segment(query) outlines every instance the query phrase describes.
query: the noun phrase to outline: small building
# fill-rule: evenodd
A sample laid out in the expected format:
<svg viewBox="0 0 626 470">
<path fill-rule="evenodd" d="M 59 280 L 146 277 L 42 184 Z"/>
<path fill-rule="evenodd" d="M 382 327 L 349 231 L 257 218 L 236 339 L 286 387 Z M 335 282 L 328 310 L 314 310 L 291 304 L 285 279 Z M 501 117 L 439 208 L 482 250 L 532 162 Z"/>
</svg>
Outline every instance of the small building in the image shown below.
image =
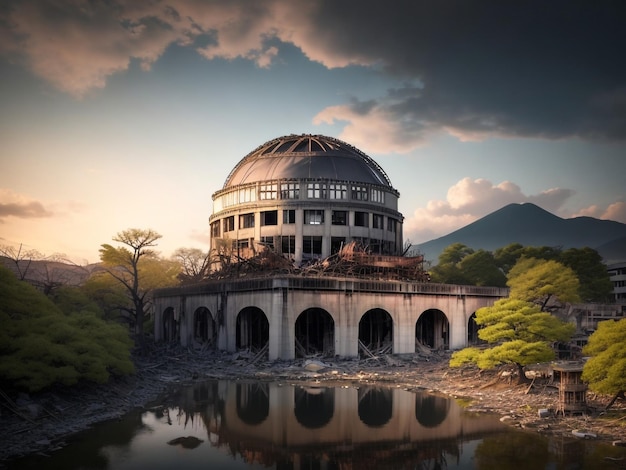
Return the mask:
<svg viewBox="0 0 626 470">
<path fill-rule="evenodd" d="M 585 413 L 587 410 L 586 398 L 587 386 L 582 380 L 583 362 L 564 362 L 553 365 L 553 374 L 554 382 L 558 384 L 559 392 L 559 399 L 557 407 L 557 416 L 560 412 L 563 416 L 568 413 Z"/>
</svg>

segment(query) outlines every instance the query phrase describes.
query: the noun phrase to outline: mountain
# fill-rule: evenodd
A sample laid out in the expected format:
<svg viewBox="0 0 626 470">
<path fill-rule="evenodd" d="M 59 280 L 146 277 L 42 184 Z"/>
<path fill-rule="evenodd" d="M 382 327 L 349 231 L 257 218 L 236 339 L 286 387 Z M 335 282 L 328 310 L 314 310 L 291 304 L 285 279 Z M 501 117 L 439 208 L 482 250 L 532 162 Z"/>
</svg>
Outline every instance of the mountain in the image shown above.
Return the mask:
<svg viewBox="0 0 626 470">
<path fill-rule="evenodd" d="M 526 246 L 543 246 L 560 247 L 564 249 L 590 247 L 597 250 L 607 263 L 626 260 L 626 224 L 589 217 L 582 217 L 563 219 L 533 204 L 526 203 L 522 204 L 510 204 L 468 225 L 445 236 L 420 244 L 414 245 L 433 265 L 437 264 L 439 255 L 447 246 L 459 242 L 476 250 L 481 249 L 492 251 L 516 242 Z"/>
</svg>

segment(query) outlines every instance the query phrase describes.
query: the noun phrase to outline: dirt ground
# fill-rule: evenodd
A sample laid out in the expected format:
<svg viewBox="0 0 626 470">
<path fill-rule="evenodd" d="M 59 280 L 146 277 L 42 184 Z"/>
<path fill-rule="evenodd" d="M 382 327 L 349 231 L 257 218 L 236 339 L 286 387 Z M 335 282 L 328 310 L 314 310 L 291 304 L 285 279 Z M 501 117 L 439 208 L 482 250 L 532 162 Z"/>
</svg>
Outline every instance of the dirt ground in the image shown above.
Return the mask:
<svg viewBox="0 0 626 470">
<path fill-rule="evenodd" d="M 546 379 L 536 379 L 533 385 L 516 385 L 516 378 L 493 372 L 486 373 L 470 367 L 453 369 L 448 367 L 450 353 L 444 352 L 358 359 L 334 360 L 318 358 L 268 362 L 252 354 L 241 353 L 225 354 L 199 350 L 192 351 L 173 346 L 160 346 L 136 358 L 137 374 L 101 386 L 87 385 L 70 388 L 59 387 L 41 394 L 11 396 L 0 391 L 0 466 L 5 460 L 33 453 L 49 453 L 64 446 L 68 436 L 103 421 L 120 417 L 132 409 L 145 406 L 156 399 L 174 385 L 212 378 L 250 378 L 261 380 L 313 381 L 330 385 L 338 383 L 379 384 L 402 387 L 408 390 L 423 390 L 441 393 L 457 400 L 470 411 L 494 412 L 502 416 L 501 420 L 510 425 L 540 433 L 573 436 L 572 431 L 581 430 L 595 434 L 595 439 L 610 443 L 626 441 L 626 402 L 618 400 L 607 413 L 603 410 L 611 397 L 587 395 L 589 410 L 585 415 L 556 417 L 552 411 L 542 418 L 538 410 L 555 410 L 559 391 Z"/>
</svg>

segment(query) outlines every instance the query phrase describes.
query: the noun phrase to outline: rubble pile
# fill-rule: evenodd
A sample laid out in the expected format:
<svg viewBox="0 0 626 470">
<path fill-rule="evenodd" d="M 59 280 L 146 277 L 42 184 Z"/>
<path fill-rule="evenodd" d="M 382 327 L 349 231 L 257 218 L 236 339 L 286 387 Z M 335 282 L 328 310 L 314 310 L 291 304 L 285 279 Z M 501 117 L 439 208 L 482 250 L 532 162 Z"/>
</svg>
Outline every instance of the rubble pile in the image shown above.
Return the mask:
<svg viewBox="0 0 626 470">
<path fill-rule="evenodd" d="M 423 255 L 411 256 L 395 256 L 370 253 L 368 248 L 355 241 L 346 244 L 336 253 L 326 258 L 319 260 L 312 260 L 300 266 L 296 266 L 286 257 L 266 247 L 262 247 L 258 250 L 246 249 L 237 254 L 232 253 L 227 257 L 222 256 L 217 264 L 220 268 L 213 271 L 207 278 L 212 280 L 237 278 L 262 275 L 269 276 L 284 274 L 307 276 L 323 276 L 427 282 L 431 279 L 424 267 L 424 259 Z"/>
</svg>

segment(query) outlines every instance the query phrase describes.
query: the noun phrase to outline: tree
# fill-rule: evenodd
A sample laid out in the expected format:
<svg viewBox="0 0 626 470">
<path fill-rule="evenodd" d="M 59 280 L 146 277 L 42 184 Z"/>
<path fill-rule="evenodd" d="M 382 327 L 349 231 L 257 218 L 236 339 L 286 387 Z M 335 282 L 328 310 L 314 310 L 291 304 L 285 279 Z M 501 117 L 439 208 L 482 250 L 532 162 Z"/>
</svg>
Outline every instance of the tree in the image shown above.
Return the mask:
<svg viewBox="0 0 626 470">
<path fill-rule="evenodd" d="M 55 293 L 58 305 L 28 283 L 17 279 L 8 269 L 0 266 L 0 370 L 0 383 L 13 388 L 32 392 L 41 390 L 57 383 L 72 385 L 82 380 L 104 383 L 112 375 L 127 375 L 135 369 L 129 355 L 132 343 L 123 327 L 118 324 L 102 320 L 96 306 L 85 297 L 78 294 L 76 288 L 64 287 Z"/>
<path fill-rule="evenodd" d="M 29 269 L 34 259 L 40 259 L 44 256 L 36 250 L 23 250 L 23 246 L 21 243 L 18 249 L 11 246 L 5 245 L 0 246 L 0 255 L 4 256 L 12 261 L 14 265 L 16 275 L 19 280 L 25 280 Z"/>
<path fill-rule="evenodd" d="M 112 240 L 124 244 L 120 247 L 114 247 L 108 244 L 103 244 L 100 250 L 100 257 L 109 275 L 115 279 L 124 287 L 131 302 L 132 307 L 128 313 L 135 326 L 135 333 L 139 341 L 140 346 L 143 346 L 143 326 L 145 317 L 149 310 L 152 291 L 157 288 L 176 284 L 176 277 L 179 272 L 179 265 L 159 259 L 158 254 L 152 248 L 162 236 L 156 232 L 150 229 L 145 230 L 132 228 L 118 233 Z"/>
<path fill-rule="evenodd" d="M 504 247 L 496 249 L 494 253 L 494 257 L 496 264 L 502 271 L 506 276 L 509 271 L 517 262 L 519 258 L 523 255 L 524 247 L 519 243 L 512 243 Z"/>
<path fill-rule="evenodd" d="M 579 302 L 578 292 L 580 285 L 577 277 L 573 270 L 556 261 L 522 257 L 509 272 L 507 285 L 511 288 L 510 297 L 514 299 L 520 299 L 540 305 L 542 311 L 546 311 L 551 301 L 556 299 L 561 302 Z"/>
<path fill-rule="evenodd" d="M 458 264 L 460 270 L 471 285 L 482 286 L 493 286 L 504 287 L 506 284 L 506 277 L 496 264 L 494 256 L 491 252 L 480 249 L 464 257 Z"/>
<path fill-rule="evenodd" d="M 0 254 L 11 260 L 11 268 L 18 279 L 26 281 L 43 291 L 47 295 L 52 294 L 54 290 L 67 285 L 81 285 L 90 275 L 87 269 L 68 260 L 66 255 L 61 253 L 54 253 L 50 256 L 46 256 L 36 250 L 23 250 L 21 245 L 18 249 L 8 246 L 0 246 Z"/>
<path fill-rule="evenodd" d="M 134 323 L 130 315 L 133 311 L 133 305 L 124 286 L 106 271 L 97 271 L 89 278 L 81 288 L 85 295 L 95 302 L 103 313 L 105 319 L 118 321 L 123 320 L 130 325 Z"/>
<path fill-rule="evenodd" d="M 205 279 L 209 273 L 210 265 L 210 259 L 208 254 L 197 248 L 178 248 L 172 256 L 172 259 L 180 263 L 182 270 L 179 277 L 183 283 L 194 283 L 199 282 Z"/>
<path fill-rule="evenodd" d="M 607 406 L 607 410 L 619 396 L 623 398 L 626 390 L 626 318 L 618 321 L 611 320 L 600 322 L 596 331 L 589 337 L 588 342 L 583 349 L 584 354 L 590 356 L 583 368 L 582 379 L 588 383 L 591 390 L 601 393 L 614 395 L 611 401 Z"/>
<path fill-rule="evenodd" d="M 439 256 L 439 263 L 444 265 L 449 264 L 456 264 L 462 261 L 462 259 L 471 254 L 475 252 L 473 249 L 461 243 L 454 243 L 445 248 Z"/>
<path fill-rule="evenodd" d="M 542 312 L 538 306 L 523 300 L 511 298 L 498 300 L 493 306 L 479 309 L 476 313 L 476 323 L 481 327 L 478 331 L 478 337 L 493 346 L 483 349 L 475 347 L 466 348 L 453 353 L 450 363 L 450 367 L 457 367 L 467 363 L 474 363 L 481 369 L 491 369 L 503 364 L 513 364 L 518 368 L 520 382 L 525 380 L 524 367 L 529 364 L 548 361 L 554 359 L 555 354 L 551 346 L 552 342 L 566 342 L 570 339 L 575 330 L 574 324 L 564 322 L 547 312 Z"/>
<path fill-rule="evenodd" d="M 510 270 L 507 283 L 511 288 L 509 297 L 498 301 L 492 306 L 479 309 L 476 313 L 476 322 L 479 326 L 478 337 L 488 343 L 491 347 L 481 349 L 474 347 L 461 350 L 454 353 L 449 364 L 453 367 L 472 362 L 482 369 L 489 369 L 505 363 L 515 364 L 518 369 L 520 382 L 526 379 L 522 369 L 528 364 L 547 361 L 554 358 L 552 343 L 569 341 L 576 328 L 574 324 L 562 321 L 544 310 L 551 299 L 556 298 L 564 302 L 577 301 L 578 279 L 572 270 L 555 261 L 532 258 L 522 256 Z"/>
<path fill-rule="evenodd" d="M 602 262 L 602 258 L 596 250 L 588 247 L 582 248 L 573 248 L 563 251 L 560 256 L 560 261 L 566 266 L 570 267 L 576 274 L 580 283 L 580 296 L 583 302 L 606 302 L 611 296 L 613 288 L 607 269 L 606 265 Z"/>
<path fill-rule="evenodd" d="M 497 286 L 504 287 L 506 283 L 506 278 L 497 265 L 494 257 L 491 252 L 481 249 L 477 251 L 460 243 L 454 243 L 444 249 L 439 258 L 439 264 L 430 271 L 432 281 L 440 283 L 463 285 L 492 286 Z"/>
<path fill-rule="evenodd" d="M 454 243 L 445 248 L 440 255 L 438 265 L 431 269 L 431 279 L 433 282 L 450 284 L 465 285 L 472 284 L 460 267 L 460 264 L 463 259 L 474 252 L 474 250 L 461 243 Z"/>
</svg>

